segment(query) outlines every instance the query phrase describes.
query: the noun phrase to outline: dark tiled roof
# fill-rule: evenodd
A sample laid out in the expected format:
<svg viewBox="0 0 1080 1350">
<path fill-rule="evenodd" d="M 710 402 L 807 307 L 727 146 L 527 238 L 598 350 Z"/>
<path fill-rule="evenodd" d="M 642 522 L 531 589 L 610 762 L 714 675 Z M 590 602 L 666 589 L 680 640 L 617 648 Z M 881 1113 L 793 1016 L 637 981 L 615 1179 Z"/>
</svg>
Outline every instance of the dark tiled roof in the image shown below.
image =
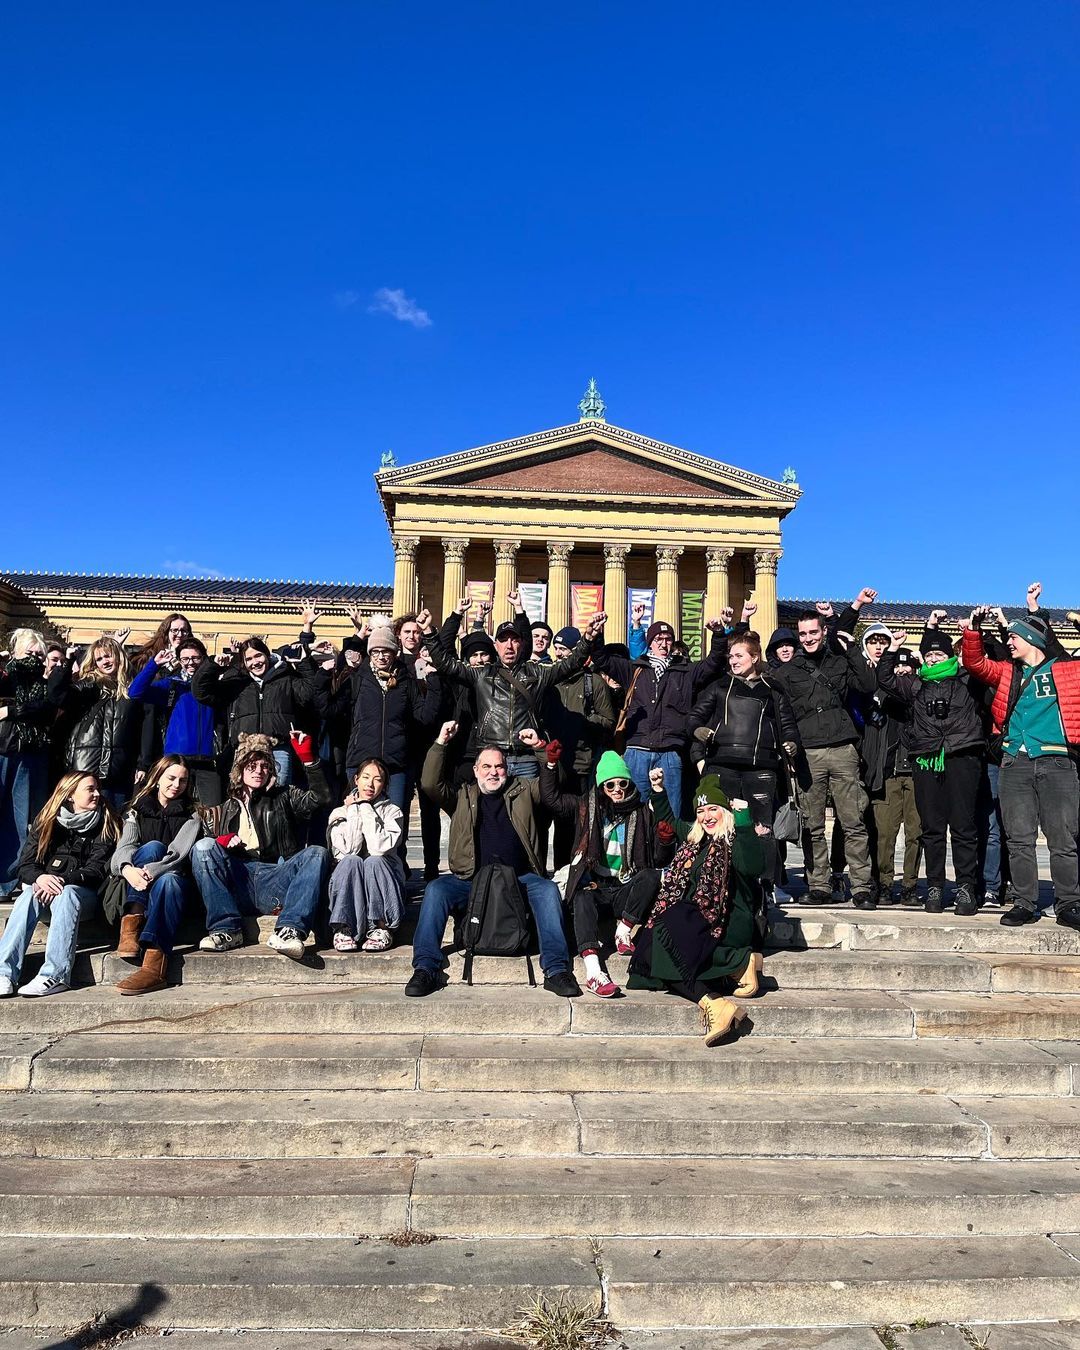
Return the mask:
<svg viewBox="0 0 1080 1350">
<path fill-rule="evenodd" d="M 944 609 L 948 616 L 947 623 L 969 615 L 974 606 L 985 601 L 965 603 L 891 601 L 879 598 L 867 611 L 868 620 L 887 623 L 891 621 L 911 623 L 925 621 L 933 609 Z M 791 624 L 803 610 L 814 609 L 815 599 L 779 599 L 778 612 L 781 623 Z M 1068 608 L 1043 608 L 1052 623 L 1068 625 L 1067 614 Z M 1027 612 L 1025 605 L 1013 606 L 1006 605 L 1002 607 L 1007 618 L 1018 618 Z M 837 614 L 850 602 L 850 597 L 842 599 L 832 599 L 831 602 Z"/>
<path fill-rule="evenodd" d="M 283 580 L 70 573 L 31 573 L 0 571 L 0 579 L 28 593 L 106 594 L 117 596 L 159 597 L 164 600 L 178 598 L 230 600 L 237 599 L 296 600 L 317 599 L 324 604 L 331 603 L 387 606 L 392 602 L 393 586 L 293 580 Z"/>
</svg>

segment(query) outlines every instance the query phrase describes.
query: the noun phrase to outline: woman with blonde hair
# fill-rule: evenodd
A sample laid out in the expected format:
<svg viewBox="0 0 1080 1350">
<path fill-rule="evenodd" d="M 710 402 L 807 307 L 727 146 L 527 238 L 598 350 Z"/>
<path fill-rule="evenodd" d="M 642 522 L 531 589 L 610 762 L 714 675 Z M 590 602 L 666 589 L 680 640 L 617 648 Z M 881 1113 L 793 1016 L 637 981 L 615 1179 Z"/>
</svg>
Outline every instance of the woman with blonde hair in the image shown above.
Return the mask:
<svg viewBox="0 0 1080 1350">
<path fill-rule="evenodd" d="M 46 641 L 39 631 L 20 627 L 10 635 L 7 661 L 0 669 L 0 895 L 10 895 L 17 887 L 13 870 L 33 819 L 48 796 L 50 732 L 57 715 L 56 699 L 61 688 L 59 679 L 50 684 L 45 667 Z"/>
<path fill-rule="evenodd" d="M 126 895 L 120 920 L 119 957 L 140 964 L 138 969 L 115 986 L 122 995 L 138 995 L 166 986 L 165 969 L 186 902 L 195 893 L 190 873 L 190 855 L 197 841 L 208 832 L 204 816 L 194 798 L 191 774 L 181 755 L 167 755 L 155 762 L 124 814 L 121 836 L 110 865 L 110 872 L 126 882 Z"/>
<path fill-rule="evenodd" d="M 130 796 L 136 771 L 141 720 L 139 707 L 127 696 L 131 673 L 129 658 L 124 649 L 114 637 L 104 635 L 87 648 L 76 679 L 71 685 L 64 699 L 65 709 L 73 725 L 68 739 L 67 762 L 69 768 L 96 775 L 107 799 L 117 807 Z"/>
<path fill-rule="evenodd" d="M 733 1031 L 745 1013 L 723 994 L 752 997 L 758 990 L 758 964 L 753 948 L 755 898 L 764 859 L 760 835 L 766 831 L 763 825 L 754 826 L 746 800 L 729 801 L 715 774 L 704 777 L 694 794 L 695 821 L 692 826 L 675 818 L 663 786 L 663 769 L 650 771 L 651 801 L 660 837 L 673 830 L 682 843 L 667 869 L 650 917 L 637 936 L 627 987 L 666 990 L 698 1003 L 706 1045 L 715 1045 Z"/>
<path fill-rule="evenodd" d="M 36 924 L 46 908 L 50 915 L 44 962 L 39 975 L 17 990 L 21 996 L 36 997 L 68 990 L 76 952 L 79 920 L 97 904 L 97 893 L 106 875 L 109 858 L 119 837 L 118 822 L 94 774 L 74 770 L 64 775 L 33 823 L 19 858 L 17 872 L 21 887 L 0 941 L 0 998 L 13 995 Z"/>
</svg>

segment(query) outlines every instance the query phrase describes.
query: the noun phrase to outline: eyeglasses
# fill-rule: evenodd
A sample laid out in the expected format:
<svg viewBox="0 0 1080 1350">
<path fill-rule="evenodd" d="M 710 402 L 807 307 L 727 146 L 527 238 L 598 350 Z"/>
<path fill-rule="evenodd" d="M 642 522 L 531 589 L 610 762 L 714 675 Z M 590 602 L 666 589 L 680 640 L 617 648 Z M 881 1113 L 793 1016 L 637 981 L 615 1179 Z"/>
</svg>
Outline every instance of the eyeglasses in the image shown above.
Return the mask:
<svg viewBox="0 0 1080 1350">
<path fill-rule="evenodd" d="M 630 780 L 623 778 L 606 779 L 603 785 L 605 789 L 610 788 L 619 788 L 625 790 L 630 786 Z"/>
</svg>

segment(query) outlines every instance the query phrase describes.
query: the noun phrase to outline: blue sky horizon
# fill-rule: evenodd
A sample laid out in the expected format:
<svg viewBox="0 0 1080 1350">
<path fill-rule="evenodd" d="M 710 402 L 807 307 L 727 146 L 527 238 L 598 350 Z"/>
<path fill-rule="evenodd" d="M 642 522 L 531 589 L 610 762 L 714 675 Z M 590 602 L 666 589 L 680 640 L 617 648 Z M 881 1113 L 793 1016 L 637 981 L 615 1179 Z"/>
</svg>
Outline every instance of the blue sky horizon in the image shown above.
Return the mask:
<svg viewBox="0 0 1080 1350">
<path fill-rule="evenodd" d="M 371 476 L 388 448 L 401 464 L 573 422 L 586 381 L 596 376 L 612 423 L 773 478 L 792 465 L 806 495 L 787 523 L 778 587 L 783 596 L 852 595 L 865 583 L 892 599 L 1016 603 L 1037 576 L 1051 605 L 1080 605 L 1071 487 L 1080 427 L 1080 82 L 1075 79 L 1080 9 L 1062 0 L 1020 10 L 1008 3 L 800 3 L 656 6 L 596 0 L 535 15 L 488 3 L 310 4 L 157 7 L 60 3 L 11 12 L 0 57 L 0 110 L 9 136 L 0 174 L 0 396 L 8 521 L 0 569 L 389 582 L 393 558 Z"/>
</svg>

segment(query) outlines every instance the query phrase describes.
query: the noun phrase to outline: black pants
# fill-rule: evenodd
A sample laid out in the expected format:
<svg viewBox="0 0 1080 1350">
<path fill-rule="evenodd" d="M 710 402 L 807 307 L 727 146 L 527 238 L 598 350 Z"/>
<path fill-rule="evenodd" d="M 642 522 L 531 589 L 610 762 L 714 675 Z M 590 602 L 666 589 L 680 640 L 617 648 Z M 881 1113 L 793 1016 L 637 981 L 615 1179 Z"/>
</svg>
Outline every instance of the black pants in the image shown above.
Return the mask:
<svg viewBox="0 0 1080 1350">
<path fill-rule="evenodd" d="M 944 888 L 946 879 L 946 836 L 951 834 L 953 868 L 957 884 L 967 886 L 973 895 L 977 895 L 978 857 L 977 800 L 984 760 L 979 753 L 946 754 L 944 771 L 939 774 L 913 765 L 913 778 L 916 801 L 921 821 L 926 875 L 929 886 Z"/>
<path fill-rule="evenodd" d="M 553 836 L 553 867 L 556 872 L 566 866 L 572 859 L 579 823 L 578 814 L 568 816 L 558 816 L 554 817 Z M 560 785 L 560 790 L 580 796 L 584 793 L 587 780 L 571 768 L 564 766 L 561 771 L 563 775 L 563 781 Z"/>
<path fill-rule="evenodd" d="M 623 919 L 631 926 L 644 923 L 658 895 L 660 884 L 660 871 L 648 867 L 635 874 L 627 882 L 607 884 L 601 882 L 595 887 L 579 887 L 572 898 L 575 938 L 579 953 L 599 950 L 599 906 L 611 909 L 617 919 Z"/>
<path fill-rule="evenodd" d="M 738 768 L 719 765 L 714 769 L 723 790 L 730 800 L 742 799 L 747 801 L 753 823 L 767 827 L 771 833 L 759 837 L 764 853 L 764 863 L 760 878 L 771 886 L 778 876 L 778 859 L 776 842 L 771 832 L 775 814 L 777 775 L 774 770 Z"/>
</svg>

